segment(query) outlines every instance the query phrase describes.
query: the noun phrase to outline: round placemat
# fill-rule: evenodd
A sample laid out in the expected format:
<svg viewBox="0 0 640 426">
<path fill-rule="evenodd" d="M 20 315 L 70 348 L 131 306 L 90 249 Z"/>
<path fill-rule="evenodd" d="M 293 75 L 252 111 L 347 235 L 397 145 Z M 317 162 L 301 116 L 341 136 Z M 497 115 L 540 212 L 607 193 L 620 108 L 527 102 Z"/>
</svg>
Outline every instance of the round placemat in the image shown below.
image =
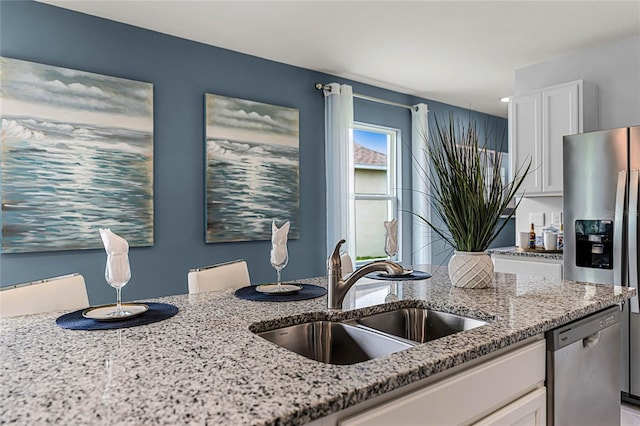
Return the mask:
<svg viewBox="0 0 640 426">
<path fill-rule="evenodd" d="M 82 312 L 86 309 L 82 309 L 63 315 L 56 319 L 56 324 L 63 328 L 75 330 L 101 330 L 127 328 L 154 323 L 172 317 L 178 312 L 178 308 L 173 305 L 162 303 L 158 303 L 142 302 L 149 306 L 149 310 L 141 315 L 128 319 L 117 321 L 99 321 L 83 317 Z"/>
<path fill-rule="evenodd" d="M 422 271 L 418 271 L 414 270 L 411 274 L 409 274 L 402 276 L 397 276 L 391 277 L 387 276 L 383 273 L 379 272 L 373 272 L 366 275 L 367 278 L 379 280 L 399 281 L 412 280 L 423 280 L 433 277 L 430 273 Z"/>
<path fill-rule="evenodd" d="M 328 291 L 324 288 L 316 285 L 301 283 L 291 283 L 303 287 L 300 291 L 292 294 L 281 295 L 275 294 L 267 294 L 256 291 L 256 286 L 249 286 L 241 288 L 235 291 L 235 296 L 242 299 L 257 301 L 279 302 L 288 301 L 297 301 L 317 298 L 325 295 Z"/>
</svg>

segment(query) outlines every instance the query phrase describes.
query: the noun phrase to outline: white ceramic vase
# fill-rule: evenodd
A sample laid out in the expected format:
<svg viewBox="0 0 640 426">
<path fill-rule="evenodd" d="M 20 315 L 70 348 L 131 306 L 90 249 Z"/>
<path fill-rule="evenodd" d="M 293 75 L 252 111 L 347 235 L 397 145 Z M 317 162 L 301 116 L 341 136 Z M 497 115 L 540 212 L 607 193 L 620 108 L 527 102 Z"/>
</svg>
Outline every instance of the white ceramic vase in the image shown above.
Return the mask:
<svg viewBox="0 0 640 426">
<path fill-rule="evenodd" d="M 464 252 L 456 251 L 448 263 L 448 270 L 450 279 L 454 287 L 480 289 L 489 287 L 492 285 L 494 273 L 494 265 L 489 255 L 485 252 Z"/>
</svg>

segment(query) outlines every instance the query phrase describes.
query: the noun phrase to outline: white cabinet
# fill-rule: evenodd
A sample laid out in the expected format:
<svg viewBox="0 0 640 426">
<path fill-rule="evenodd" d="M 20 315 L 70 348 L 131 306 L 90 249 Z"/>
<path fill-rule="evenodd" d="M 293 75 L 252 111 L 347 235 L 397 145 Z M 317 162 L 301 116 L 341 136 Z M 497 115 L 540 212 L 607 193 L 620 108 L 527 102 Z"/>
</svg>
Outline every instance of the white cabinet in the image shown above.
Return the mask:
<svg viewBox="0 0 640 426">
<path fill-rule="evenodd" d="M 548 278 L 563 279 L 563 260 L 557 259 L 550 259 L 526 258 L 513 256 L 492 254 L 492 260 L 494 264 L 494 272 L 498 272 L 527 275 Z"/>
<path fill-rule="evenodd" d="M 524 165 L 531 159 L 531 169 L 519 191 L 527 196 L 545 196 L 562 195 L 563 154 L 562 150 L 563 136 L 596 130 L 598 126 L 597 105 L 597 88 L 593 85 L 579 80 L 539 90 L 532 93 L 515 96 L 511 99 L 509 109 L 509 140 L 511 163 L 510 169 L 512 174 Z"/>
<path fill-rule="evenodd" d="M 320 423 L 324 425 L 335 424 L 340 426 L 413 425 L 450 425 L 473 424 L 479 420 L 483 424 L 530 424 L 521 422 L 530 419 L 539 419 L 531 425 L 544 425 L 545 413 L 545 340 L 539 340 L 497 357 L 426 386 L 387 401 L 373 405 L 368 409 L 359 408 L 353 415 L 336 413 L 336 418 Z M 530 401 L 535 393 L 535 402 Z"/>
<path fill-rule="evenodd" d="M 540 388 L 522 397 L 491 415 L 480 421 L 474 424 L 474 426 L 544 426 L 546 423 L 546 393 L 545 388 Z"/>
<path fill-rule="evenodd" d="M 514 97 L 510 100 L 509 111 L 509 144 L 511 179 L 517 171 L 531 160 L 531 168 L 529 173 L 525 178 L 520 189 L 528 194 L 532 192 L 542 192 L 542 171 L 540 167 L 542 155 L 540 118 L 541 112 L 541 98 L 540 94 L 529 95 Z"/>
</svg>

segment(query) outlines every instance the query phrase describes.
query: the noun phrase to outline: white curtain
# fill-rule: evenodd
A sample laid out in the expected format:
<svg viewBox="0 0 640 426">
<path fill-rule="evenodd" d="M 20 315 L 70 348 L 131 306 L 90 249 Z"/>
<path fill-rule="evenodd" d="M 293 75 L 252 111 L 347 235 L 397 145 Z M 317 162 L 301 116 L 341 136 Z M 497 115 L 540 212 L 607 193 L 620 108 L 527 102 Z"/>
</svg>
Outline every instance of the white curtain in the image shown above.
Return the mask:
<svg viewBox="0 0 640 426">
<path fill-rule="evenodd" d="M 353 94 L 351 86 L 332 83 L 325 87 L 324 91 L 325 101 L 325 150 L 326 178 L 327 238 L 326 242 L 328 255 L 332 252 L 339 239 L 346 239 L 347 243 L 343 247 L 348 252 L 352 259 L 356 258 L 352 248 L 355 247 L 354 204 L 354 178 L 351 172 L 353 165 Z"/>
<path fill-rule="evenodd" d="M 431 210 L 429 201 L 430 193 L 430 187 L 426 179 L 425 173 L 428 173 L 429 164 L 426 157 L 425 146 L 426 141 L 425 138 L 428 137 L 428 109 L 427 105 L 422 103 L 414 106 L 412 110 L 412 154 L 414 162 L 412 173 L 412 211 L 431 221 Z M 412 240 L 413 265 L 432 264 L 431 241 L 431 231 L 426 224 L 414 215 L 412 227 L 413 241 Z"/>
</svg>

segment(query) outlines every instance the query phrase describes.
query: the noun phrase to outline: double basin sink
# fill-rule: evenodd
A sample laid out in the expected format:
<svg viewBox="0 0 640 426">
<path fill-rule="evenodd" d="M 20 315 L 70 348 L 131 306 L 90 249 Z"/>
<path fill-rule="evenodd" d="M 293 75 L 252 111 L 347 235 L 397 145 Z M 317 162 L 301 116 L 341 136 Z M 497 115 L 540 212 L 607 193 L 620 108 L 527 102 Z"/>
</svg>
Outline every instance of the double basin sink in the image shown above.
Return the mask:
<svg viewBox="0 0 640 426">
<path fill-rule="evenodd" d="M 420 307 L 404 307 L 385 312 L 368 315 L 357 318 L 340 321 L 317 320 L 255 333 L 261 337 L 293 352 L 319 362 L 342 365 L 353 364 L 384 356 L 413 347 L 419 344 L 485 325 L 486 321 Z"/>
</svg>

